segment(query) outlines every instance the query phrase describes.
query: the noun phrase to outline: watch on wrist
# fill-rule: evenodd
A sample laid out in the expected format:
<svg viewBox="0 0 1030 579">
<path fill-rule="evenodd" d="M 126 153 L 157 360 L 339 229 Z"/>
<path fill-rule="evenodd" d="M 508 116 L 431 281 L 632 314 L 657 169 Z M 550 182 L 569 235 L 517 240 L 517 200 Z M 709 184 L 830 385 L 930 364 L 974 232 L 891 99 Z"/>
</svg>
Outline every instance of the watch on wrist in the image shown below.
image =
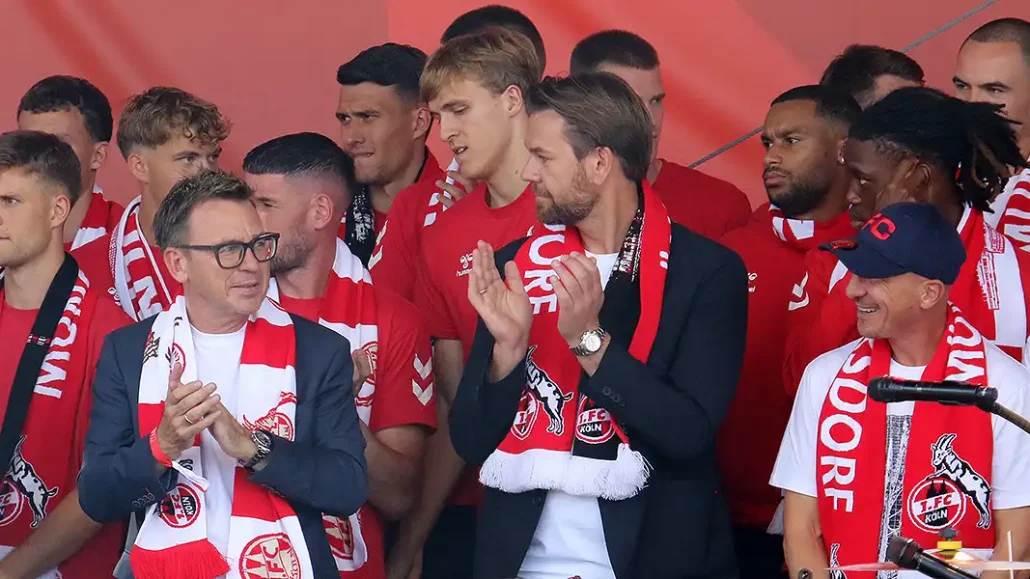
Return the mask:
<svg viewBox="0 0 1030 579">
<path fill-rule="evenodd" d="M 604 337 L 608 334 L 602 327 L 597 329 L 584 332 L 581 336 L 579 344 L 570 348 L 575 356 L 589 356 L 599 352 L 603 344 Z"/>
<path fill-rule="evenodd" d="M 253 430 L 251 433 L 251 439 L 257 448 L 255 453 L 248 461 L 240 461 L 242 467 L 246 470 L 252 472 L 254 467 L 271 453 L 273 445 L 272 438 L 268 432 L 261 430 Z"/>
</svg>

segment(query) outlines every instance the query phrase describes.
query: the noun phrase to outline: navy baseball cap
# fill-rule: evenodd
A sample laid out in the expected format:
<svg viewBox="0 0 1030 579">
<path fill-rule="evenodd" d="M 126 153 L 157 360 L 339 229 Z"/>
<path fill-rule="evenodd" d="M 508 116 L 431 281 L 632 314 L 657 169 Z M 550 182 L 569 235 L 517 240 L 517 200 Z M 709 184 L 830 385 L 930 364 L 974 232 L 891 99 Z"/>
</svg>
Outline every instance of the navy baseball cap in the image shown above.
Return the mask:
<svg viewBox="0 0 1030 579">
<path fill-rule="evenodd" d="M 955 227 L 944 218 L 935 206 L 921 203 L 905 202 L 891 205 L 871 218 L 862 228 L 854 239 L 837 241 L 822 245 L 821 249 L 832 252 L 854 275 L 868 279 L 881 279 L 912 273 L 950 285 L 954 283 L 966 258 L 965 247 Z"/>
</svg>

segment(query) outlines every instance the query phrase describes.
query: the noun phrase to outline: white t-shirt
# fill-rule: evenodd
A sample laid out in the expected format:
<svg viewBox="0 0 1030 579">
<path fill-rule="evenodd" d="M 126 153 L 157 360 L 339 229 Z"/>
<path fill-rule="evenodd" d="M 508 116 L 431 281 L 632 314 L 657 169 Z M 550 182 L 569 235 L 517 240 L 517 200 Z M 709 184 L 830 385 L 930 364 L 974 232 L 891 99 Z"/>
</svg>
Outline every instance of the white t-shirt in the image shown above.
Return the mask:
<svg viewBox="0 0 1030 579">
<path fill-rule="evenodd" d="M 560 491 L 549 491 L 533 538 L 518 575 L 520 579 L 567 579 L 578 574 L 583 579 L 615 579 L 607 549 L 598 501 L 595 497 L 571 495 Z M 588 252 L 587 255 L 596 258 L 603 288 L 607 284 L 617 259 L 617 254 L 594 255 Z"/>
<path fill-rule="evenodd" d="M 856 341 L 824 354 L 809 364 L 804 373 L 770 481 L 771 486 L 813 497 L 817 496 L 817 477 L 816 450 L 820 415 L 831 385 L 845 361 L 857 345 Z M 991 417 L 994 444 L 991 479 L 993 510 L 999 510 L 1030 506 L 1030 456 L 1022 451 L 1030 440 L 1025 433 L 998 416 Z M 1026 394 L 1030 380 L 1030 371 L 988 341 L 986 348 L 987 378 L 990 386 L 998 389 L 998 403 L 1023 416 L 1030 416 L 1030 397 Z M 919 380 L 925 368 L 903 366 L 892 360 L 889 374 L 898 379 Z M 914 402 L 887 404 L 888 422 L 895 416 L 902 422 L 913 414 Z M 913 572 L 901 572 L 900 578 L 923 576 Z M 885 454 L 889 478 L 892 470 Z M 929 550 L 936 545 L 921 545 Z M 900 444 L 907 446 L 907 439 Z"/>
<path fill-rule="evenodd" d="M 209 430 L 203 430 L 201 437 L 201 466 L 203 475 L 211 485 L 204 496 L 207 513 L 206 520 L 208 539 L 224 556 L 228 552 L 229 532 L 235 474 L 237 461 L 223 452 Z M 228 334 L 205 334 L 191 327 L 197 361 L 198 379 L 205 384 L 214 383 L 221 402 L 234 417 L 237 411 L 238 387 L 237 381 L 246 325 L 236 331 Z"/>
</svg>

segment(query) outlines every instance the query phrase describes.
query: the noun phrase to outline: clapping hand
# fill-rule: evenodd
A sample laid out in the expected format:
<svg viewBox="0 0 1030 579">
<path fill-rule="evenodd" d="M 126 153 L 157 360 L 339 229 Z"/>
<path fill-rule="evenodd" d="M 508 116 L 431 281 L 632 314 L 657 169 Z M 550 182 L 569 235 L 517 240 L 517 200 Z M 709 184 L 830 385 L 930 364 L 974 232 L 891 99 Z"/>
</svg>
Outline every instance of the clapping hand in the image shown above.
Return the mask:
<svg viewBox="0 0 1030 579">
<path fill-rule="evenodd" d="M 198 380 L 185 385 L 181 383 L 183 368 L 180 363 L 175 363 L 170 371 L 163 415 L 157 430 L 158 443 L 162 451 L 169 459 L 174 461 L 187 449 L 193 445 L 196 435 L 216 422 L 222 414 L 219 395 L 213 393 L 217 387 L 213 384 L 204 385 Z"/>
<path fill-rule="evenodd" d="M 210 428 L 212 436 L 225 454 L 239 461 L 245 462 L 252 458 L 257 452 L 258 448 L 251 438 L 251 431 L 238 422 L 232 414 L 219 403 L 218 408 L 218 416 Z"/>
<path fill-rule="evenodd" d="M 573 252 L 554 261 L 552 266 L 559 280 L 550 280 L 558 298 L 559 314 L 557 323 L 559 332 L 571 347 L 578 345 L 584 333 L 600 328 L 599 313 L 604 301 L 604 296 L 600 281 L 600 275 L 595 258 L 577 252 Z"/>
<path fill-rule="evenodd" d="M 353 376 L 353 392 L 355 397 L 357 397 L 361 388 L 364 383 L 372 373 L 371 363 L 369 358 L 362 348 L 352 352 L 351 355 L 354 367 Z"/>
<path fill-rule="evenodd" d="M 468 298 L 495 340 L 493 363 L 491 369 L 495 380 L 507 375 L 525 356 L 528 345 L 529 333 L 532 322 L 533 311 L 523 285 L 522 276 L 516 264 L 511 261 L 505 264 L 505 279 L 501 279 L 496 267 L 492 246 L 480 240 L 473 254 L 472 271 L 469 276 Z"/>
</svg>

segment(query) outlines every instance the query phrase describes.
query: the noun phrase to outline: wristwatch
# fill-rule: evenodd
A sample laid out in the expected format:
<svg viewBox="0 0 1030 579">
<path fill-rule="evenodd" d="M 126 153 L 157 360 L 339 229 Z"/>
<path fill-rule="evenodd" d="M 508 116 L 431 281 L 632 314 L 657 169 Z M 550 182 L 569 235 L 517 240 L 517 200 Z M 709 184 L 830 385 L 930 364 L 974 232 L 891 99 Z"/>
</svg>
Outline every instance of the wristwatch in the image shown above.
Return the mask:
<svg viewBox="0 0 1030 579">
<path fill-rule="evenodd" d="M 603 340 L 607 333 L 604 329 L 600 327 L 594 330 L 590 330 L 583 333 L 578 344 L 570 349 L 575 355 L 581 357 L 595 354 L 600 351 L 603 344 Z"/>
<path fill-rule="evenodd" d="M 261 461 L 267 457 L 271 453 L 273 446 L 273 440 L 271 436 L 268 432 L 261 430 L 253 430 L 251 433 L 251 439 L 257 448 L 256 453 L 247 461 L 240 461 L 242 467 L 249 472 L 253 472 L 253 468 Z"/>
</svg>

